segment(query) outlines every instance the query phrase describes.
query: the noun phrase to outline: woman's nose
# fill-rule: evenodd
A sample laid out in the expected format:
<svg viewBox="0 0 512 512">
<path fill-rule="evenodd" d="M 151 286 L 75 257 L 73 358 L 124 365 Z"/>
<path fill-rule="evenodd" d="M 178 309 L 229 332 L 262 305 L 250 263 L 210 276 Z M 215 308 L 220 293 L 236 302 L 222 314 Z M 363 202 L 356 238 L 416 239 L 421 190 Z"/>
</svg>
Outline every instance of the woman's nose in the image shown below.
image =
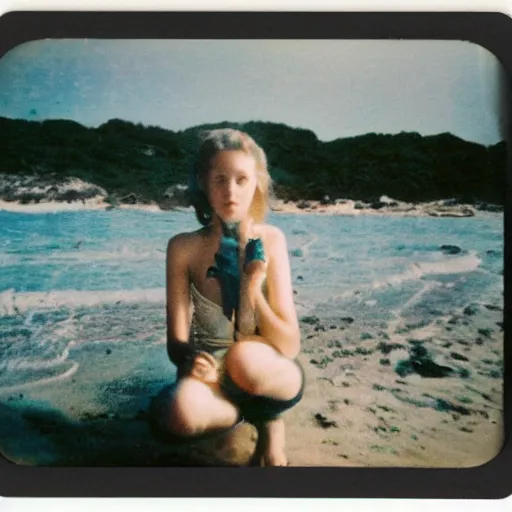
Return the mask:
<svg viewBox="0 0 512 512">
<path fill-rule="evenodd" d="M 226 187 L 226 192 L 228 196 L 233 196 L 236 190 L 236 181 L 234 180 L 229 180 Z"/>
</svg>

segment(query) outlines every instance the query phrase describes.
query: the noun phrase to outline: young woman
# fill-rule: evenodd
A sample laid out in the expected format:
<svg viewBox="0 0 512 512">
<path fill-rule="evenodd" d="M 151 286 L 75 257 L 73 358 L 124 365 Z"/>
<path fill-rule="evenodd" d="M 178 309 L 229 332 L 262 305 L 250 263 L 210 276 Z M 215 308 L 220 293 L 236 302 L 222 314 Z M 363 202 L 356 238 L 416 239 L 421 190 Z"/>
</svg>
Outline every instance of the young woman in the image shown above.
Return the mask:
<svg viewBox="0 0 512 512">
<path fill-rule="evenodd" d="M 194 436 L 231 427 L 242 419 L 253 423 L 258 430 L 258 449 L 263 465 L 286 466 L 284 424 L 281 414 L 298 403 L 302 396 L 304 380 L 300 366 L 294 360 L 300 351 L 300 333 L 293 298 L 290 267 L 286 241 L 281 229 L 264 223 L 271 184 L 264 152 L 248 134 L 233 129 L 218 129 L 204 133 L 196 166 L 189 187 L 198 220 L 204 226 L 196 232 L 178 234 L 170 240 L 167 249 L 167 315 L 168 355 L 178 369 L 178 379 L 172 391 L 167 392 L 157 418 L 158 428 L 174 437 Z"/>
</svg>

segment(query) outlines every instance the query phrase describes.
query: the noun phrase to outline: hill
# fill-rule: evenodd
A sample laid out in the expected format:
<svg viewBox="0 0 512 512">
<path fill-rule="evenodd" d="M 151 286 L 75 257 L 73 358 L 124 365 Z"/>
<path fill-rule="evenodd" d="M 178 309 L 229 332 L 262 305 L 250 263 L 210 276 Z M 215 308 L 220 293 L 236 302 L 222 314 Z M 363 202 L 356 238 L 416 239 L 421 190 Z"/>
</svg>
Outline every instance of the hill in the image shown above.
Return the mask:
<svg viewBox="0 0 512 512">
<path fill-rule="evenodd" d="M 197 135 L 202 129 L 228 126 L 245 130 L 265 149 L 277 196 L 290 200 L 333 198 L 339 197 L 373 202 L 383 195 L 410 202 L 431 201 L 442 198 L 453 198 L 465 203 L 489 202 L 504 205 L 506 146 L 504 141 L 488 147 L 463 140 L 449 133 L 427 136 L 416 133 L 382 134 L 373 133 L 325 142 L 320 141 L 312 131 L 290 127 L 284 124 L 252 121 L 244 124 L 226 122 L 197 126 L 179 132 L 114 119 L 96 128 L 88 128 L 72 121 L 62 120 L 28 121 L 0 117 L 0 174 L 16 176 L 33 176 L 54 183 L 76 178 L 104 189 L 112 201 L 131 202 L 165 202 L 165 192 L 174 185 L 185 183 L 197 148 Z M 3 192 L 4 199 L 13 201 L 12 191 Z"/>
</svg>

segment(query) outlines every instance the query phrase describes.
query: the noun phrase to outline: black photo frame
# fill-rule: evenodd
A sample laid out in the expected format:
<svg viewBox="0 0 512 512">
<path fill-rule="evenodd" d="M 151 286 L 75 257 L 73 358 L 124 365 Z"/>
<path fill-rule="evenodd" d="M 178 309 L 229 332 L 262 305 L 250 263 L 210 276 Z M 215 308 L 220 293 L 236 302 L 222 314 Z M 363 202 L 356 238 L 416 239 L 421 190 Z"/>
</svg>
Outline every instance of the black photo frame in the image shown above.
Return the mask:
<svg viewBox="0 0 512 512">
<path fill-rule="evenodd" d="M 45 467 L 17 466 L 0 458 L 0 494 L 9 497 L 219 497 L 360 498 L 390 498 L 493 499 L 507 497 L 512 491 L 509 469 L 512 464 L 512 448 L 510 444 L 511 404 L 511 344 L 508 318 L 510 314 L 510 253 L 508 239 L 510 220 L 510 185 L 511 159 L 508 155 L 506 181 L 504 278 L 505 282 L 504 312 L 505 362 L 504 398 L 505 410 L 505 444 L 497 457 L 480 467 L 463 469 L 345 468 L 289 468 L 283 469 L 223 468 Z M 353 39 L 461 40 L 473 42 L 487 49 L 497 57 L 507 73 L 509 91 L 511 86 L 512 58 L 512 20 L 504 14 L 484 12 L 175 12 L 26 12 L 9 12 L 0 18 L 0 57 L 16 46 L 29 41 L 50 38 L 159 39 Z"/>
</svg>

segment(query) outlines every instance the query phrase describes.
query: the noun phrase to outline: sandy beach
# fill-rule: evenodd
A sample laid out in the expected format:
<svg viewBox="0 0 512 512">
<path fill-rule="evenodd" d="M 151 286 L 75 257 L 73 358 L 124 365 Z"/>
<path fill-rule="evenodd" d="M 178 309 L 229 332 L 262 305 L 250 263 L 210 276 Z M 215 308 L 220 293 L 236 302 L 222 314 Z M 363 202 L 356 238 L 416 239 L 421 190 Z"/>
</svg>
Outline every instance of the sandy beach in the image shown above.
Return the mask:
<svg viewBox="0 0 512 512">
<path fill-rule="evenodd" d="M 371 325 L 356 315 L 344 317 L 322 317 L 321 313 L 301 320 L 303 343 L 299 360 L 306 370 L 307 384 L 303 401 L 286 415 L 288 456 L 292 466 L 361 466 L 472 467 L 490 460 L 499 452 L 503 438 L 501 385 L 503 357 L 502 309 L 496 303 L 466 308 L 434 325 L 418 326 L 390 322 L 386 329 L 382 324 Z M 257 437 L 253 427 L 246 424 L 225 435 L 186 446 L 173 446 L 152 438 L 147 421 L 149 403 L 163 385 L 172 381 L 172 369 L 166 358 L 163 334 L 160 339 L 135 342 L 131 345 L 110 342 L 85 343 L 81 333 L 70 350 L 77 367 L 53 380 L 41 378 L 37 383 L 4 389 L 0 395 L 0 440 L 3 455 L 17 463 L 45 465 L 157 465 L 248 464 Z M 421 376 L 421 364 L 406 376 L 396 372 L 398 360 L 414 360 L 413 346 L 423 346 L 434 363 L 431 376 Z M 435 374 L 439 369 L 448 368 L 442 376 Z M 119 307 L 131 307 L 127 302 Z"/>
<path fill-rule="evenodd" d="M 462 254 L 434 268 L 417 266 L 402 284 L 374 283 L 373 288 L 333 299 L 305 312 L 298 307 L 303 346 L 299 357 L 307 379 L 303 401 L 286 414 L 288 455 L 291 466 L 466 467 L 479 466 L 498 454 L 503 440 L 503 299 L 500 291 L 469 301 L 463 298 L 472 274 L 481 262 L 475 256 Z M 226 434 L 184 445 L 173 445 L 153 436 L 147 423 L 151 399 L 174 380 L 174 370 L 166 355 L 164 291 L 149 287 L 145 290 L 90 292 L 63 291 L 18 293 L 8 289 L 0 295 L 2 328 L 23 337 L 29 321 L 38 326 L 38 349 L 43 355 L 49 350 L 45 340 L 59 338 L 62 344 L 48 367 L 17 363 L 15 380 L 0 383 L 0 451 L 10 460 L 22 464 L 51 465 L 110 465 L 147 466 L 248 465 L 257 439 L 253 426 L 244 423 Z M 310 294 L 305 272 L 293 277 L 298 306 Z M 322 258 L 322 247 L 310 255 L 301 241 L 302 231 L 295 229 L 302 262 Z M 385 294 L 394 294 L 391 303 Z"/>
<path fill-rule="evenodd" d="M 385 330 L 363 324 L 357 317 L 318 320 L 303 326 L 304 339 L 301 359 L 308 368 L 309 386 L 304 400 L 289 416 L 289 451 L 291 461 L 301 465 L 337 466 L 473 467 L 491 460 L 500 450 L 503 439 L 501 378 L 503 339 L 500 324 L 502 313 L 497 305 L 489 305 L 476 308 L 474 313 L 462 312 L 431 326 L 391 325 Z M 420 364 L 408 375 L 400 375 L 396 370 L 397 362 L 414 359 L 414 346 L 424 348 L 433 364 L 453 370 L 446 375 L 437 374 L 435 365 L 430 376 L 420 376 Z"/>
<path fill-rule="evenodd" d="M 44 213 L 54 213 L 64 211 L 84 211 L 107 210 L 113 208 L 110 204 L 100 199 L 85 199 L 85 200 L 68 202 L 58 201 L 53 201 L 25 204 L 23 204 L 18 201 L 10 201 L 0 200 L 0 211 L 4 211 L 22 213 L 33 213 L 37 214 Z M 142 210 L 150 212 L 160 212 L 161 210 L 156 204 L 152 205 L 133 205 L 121 204 L 115 208 L 126 209 Z"/>
<path fill-rule="evenodd" d="M 293 214 L 313 214 L 358 216 L 363 215 L 398 216 L 403 217 L 433 216 L 438 217 L 468 217 L 494 214 L 503 215 L 499 208 L 481 209 L 469 204 L 460 204 L 451 200 L 443 200 L 421 203 L 407 203 L 393 200 L 383 196 L 385 202 L 373 206 L 369 203 L 345 199 L 339 199 L 327 202 L 316 200 L 286 201 L 282 199 L 275 199 L 271 204 L 271 211 L 276 213 Z M 36 203 L 23 204 L 19 201 L 7 201 L 0 199 L 0 211 L 27 213 L 54 213 L 62 211 L 84 211 L 107 210 L 113 209 L 112 205 L 105 201 L 103 197 L 74 201 L 43 201 Z M 139 210 L 154 213 L 168 211 L 161 208 L 157 203 L 147 204 L 127 204 L 121 203 L 114 208 L 124 210 Z M 172 211 L 194 211 L 191 206 L 177 206 Z"/>
</svg>

